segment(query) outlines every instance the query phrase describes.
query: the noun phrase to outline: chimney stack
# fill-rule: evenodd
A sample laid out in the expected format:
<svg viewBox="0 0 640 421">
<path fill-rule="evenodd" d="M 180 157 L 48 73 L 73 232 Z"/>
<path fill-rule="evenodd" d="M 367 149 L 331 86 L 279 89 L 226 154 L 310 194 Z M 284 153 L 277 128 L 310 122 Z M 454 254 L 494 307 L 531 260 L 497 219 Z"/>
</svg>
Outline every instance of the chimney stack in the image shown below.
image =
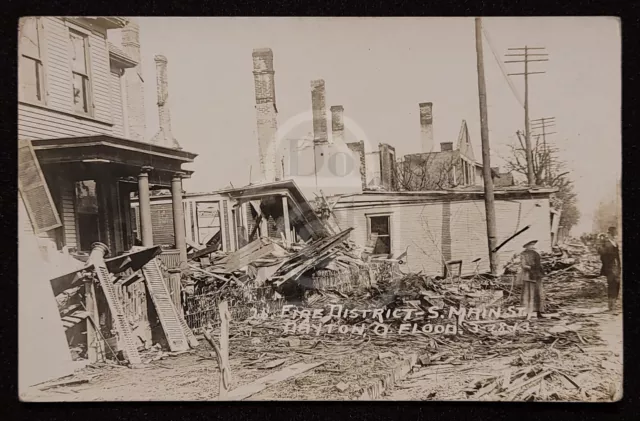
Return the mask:
<svg viewBox="0 0 640 421">
<path fill-rule="evenodd" d="M 124 77 L 126 89 L 126 103 L 127 115 L 128 137 L 133 140 L 141 141 L 145 141 L 145 132 L 146 130 L 144 104 L 144 85 L 142 79 L 142 63 L 140 50 L 139 33 L 139 25 L 132 18 L 121 31 L 122 39 L 122 46 L 125 52 L 138 63 L 135 67 L 125 71 Z"/>
<path fill-rule="evenodd" d="M 325 97 L 325 84 L 324 80 L 312 80 L 311 85 L 312 103 L 313 121 L 314 143 L 319 144 L 323 144 L 328 143 L 327 123 Z"/>
<path fill-rule="evenodd" d="M 171 128 L 170 114 L 168 96 L 168 86 L 167 63 L 166 57 L 157 54 L 154 58 L 156 65 L 157 89 L 157 101 L 159 117 L 159 130 L 152 139 L 151 142 L 157 145 L 177 149 L 181 149 L 179 143 L 173 136 Z"/>
<path fill-rule="evenodd" d="M 336 106 L 331 106 L 330 109 L 331 113 L 332 129 L 333 142 L 344 142 L 344 124 L 343 117 L 344 109 L 342 105 L 338 105 Z"/>
<path fill-rule="evenodd" d="M 452 151 L 453 149 L 453 142 L 442 142 L 444 143 L 440 143 L 441 151 Z"/>
<path fill-rule="evenodd" d="M 254 49 L 252 54 L 257 119 L 257 130 L 261 171 L 263 180 L 268 181 L 272 181 L 279 180 L 282 176 L 281 166 L 277 161 L 277 147 L 276 143 L 277 121 L 277 112 L 275 96 L 275 84 L 273 64 L 273 54 L 271 49 L 267 48 L 261 48 L 259 49 Z"/>
<path fill-rule="evenodd" d="M 433 105 L 431 102 L 419 103 L 420 114 L 421 136 L 422 152 L 424 153 L 433 152 L 434 143 L 433 134 L 433 126 L 432 107 Z"/>
</svg>

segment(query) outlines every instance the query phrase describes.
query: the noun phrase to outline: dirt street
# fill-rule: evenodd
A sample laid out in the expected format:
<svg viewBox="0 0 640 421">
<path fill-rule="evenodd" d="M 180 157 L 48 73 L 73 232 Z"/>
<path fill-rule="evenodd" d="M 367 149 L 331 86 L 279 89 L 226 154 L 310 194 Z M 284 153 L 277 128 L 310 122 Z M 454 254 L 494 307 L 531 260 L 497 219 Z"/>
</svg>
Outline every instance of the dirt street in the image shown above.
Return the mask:
<svg viewBox="0 0 640 421">
<path fill-rule="evenodd" d="M 482 345 L 486 341 L 473 339 L 455 346 L 462 352 L 447 354 L 443 343 L 418 335 L 408 335 L 386 340 L 344 336 L 302 336 L 291 340 L 282 337 L 278 329 L 241 326 L 233 324 L 230 351 L 234 389 L 298 362 L 326 362 L 321 366 L 267 388 L 248 398 L 258 400 L 347 400 L 358 399 L 365 387 L 380 378 L 410 354 L 420 354 L 433 347 L 445 357 L 424 367 L 415 366 L 411 372 L 386 387 L 384 400 L 478 400 L 478 382 L 482 383 L 496 374 L 532 368 L 531 376 L 544 368 L 552 368 L 566 374 L 571 383 L 560 391 L 536 391 L 536 400 L 612 400 L 621 397 L 622 371 L 622 315 L 606 312 L 606 292 L 604 279 L 571 280 L 581 283 L 578 288 L 549 287 L 548 299 L 554 302 L 571 302 L 548 318 L 532 321 L 533 328 L 540 332 L 557 332 L 544 342 L 519 344 L 516 337 L 503 338 L 499 346 Z M 175 356 L 167 356 L 140 369 L 132 369 L 110 365 L 87 367 L 74 374 L 73 379 L 90 380 L 86 383 L 39 390 L 43 385 L 31 390 L 21 398 L 30 401 L 97 401 L 130 400 L 132 395 L 138 400 L 215 400 L 218 395 L 219 370 L 208 343 L 202 338 L 197 349 Z"/>
</svg>

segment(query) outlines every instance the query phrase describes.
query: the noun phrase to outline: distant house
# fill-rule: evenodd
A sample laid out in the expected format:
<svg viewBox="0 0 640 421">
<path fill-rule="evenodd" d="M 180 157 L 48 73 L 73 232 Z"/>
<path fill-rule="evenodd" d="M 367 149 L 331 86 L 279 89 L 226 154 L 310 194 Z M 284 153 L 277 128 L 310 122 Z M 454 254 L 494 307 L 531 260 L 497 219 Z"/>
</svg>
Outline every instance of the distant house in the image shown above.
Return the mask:
<svg viewBox="0 0 640 421">
<path fill-rule="evenodd" d="M 482 185 L 481 178 L 477 170 L 478 164 L 475 158 L 466 122 L 463 119 L 455 148 L 453 142 L 446 142 L 440 143 L 440 151 L 411 154 L 405 156 L 399 167 L 399 187 L 404 190 L 416 191 L 423 190 L 435 190 L 448 189 L 463 186 Z"/>
<path fill-rule="evenodd" d="M 453 142 L 440 142 L 440 151 L 410 154 L 404 156 L 404 160 L 399 163 L 398 186 L 400 190 L 416 191 L 437 190 L 449 189 L 458 187 L 483 186 L 482 164 L 476 161 L 466 121 L 463 119 L 455 148 Z M 491 168 L 495 187 L 508 187 L 514 185 L 513 175 L 508 173 L 500 173 L 498 168 Z"/>
</svg>

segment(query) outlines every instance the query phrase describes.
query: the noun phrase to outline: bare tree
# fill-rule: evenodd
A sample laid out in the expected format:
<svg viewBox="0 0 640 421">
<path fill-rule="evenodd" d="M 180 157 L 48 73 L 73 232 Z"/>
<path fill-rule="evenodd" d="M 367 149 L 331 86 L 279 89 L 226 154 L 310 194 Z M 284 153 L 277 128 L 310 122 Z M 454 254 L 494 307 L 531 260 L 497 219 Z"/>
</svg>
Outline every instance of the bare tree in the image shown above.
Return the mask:
<svg viewBox="0 0 640 421">
<path fill-rule="evenodd" d="M 538 135 L 532 147 L 532 162 L 535 186 L 555 187 L 559 190 L 552 196 L 552 207 L 562 210 L 560 218 L 560 225 L 567 231 L 577 224 L 580 217 L 580 212 L 576 205 L 577 199 L 574 189 L 573 182 L 570 177 L 571 172 L 567 170 L 566 162 L 558 158 L 556 149 L 544 143 Z M 510 145 L 510 154 L 506 157 L 502 157 L 505 162 L 506 171 L 527 175 L 527 169 L 526 150 L 524 145 L 523 134 L 517 131 L 518 143 Z"/>
<path fill-rule="evenodd" d="M 422 154 L 405 156 L 404 160 L 399 160 L 396 166 L 396 176 L 397 184 L 400 190 L 414 191 L 437 190 L 449 189 L 457 186 L 461 184 L 462 175 L 457 164 L 459 160 L 454 154 L 447 155 L 443 155 L 436 153 Z"/>
<path fill-rule="evenodd" d="M 613 226 L 617 227 L 620 215 L 620 210 L 617 205 L 615 198 L 610 198 L 600 202 L 597 207 L 593 217 L 593 230 L 596 232 L 606 232 L 609 227 Z"/>
</svg>

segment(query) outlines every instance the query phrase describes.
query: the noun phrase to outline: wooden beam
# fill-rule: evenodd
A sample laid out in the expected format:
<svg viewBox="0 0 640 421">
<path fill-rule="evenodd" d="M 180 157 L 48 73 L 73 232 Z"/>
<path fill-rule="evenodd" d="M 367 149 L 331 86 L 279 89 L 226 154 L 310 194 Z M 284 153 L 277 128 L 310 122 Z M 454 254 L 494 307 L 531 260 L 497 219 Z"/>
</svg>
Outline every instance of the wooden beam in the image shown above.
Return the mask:
<svg viewBox="0 0 640 421">
<path fill-rule="evenodd" d="M 87 329 L 87 339 L 88 359 L 91 364 L 98 361 L 100 356 L 105 354 L 100 352 L 101 341 L 98 338 L 98 333 L 95 327 L 91 321 L 94 320 L 99 320 L 99 314 L 98 310 L 94 283 L 92 278 L 85 278 L 85 299 L 86 305 L 85 305 L 88 316 L 86 319 Z"/>
<path fill-rule="evenodd" d="M 262 391 L 263 390 L 271 386 L 301 374 L 324 364 L 326 362 L 306 363 L 296 363 L 281 370 L 259 379 L 253 382 L 235 389 L 226 396 L 226 400 L 243 400 Z"/>
</svg>

